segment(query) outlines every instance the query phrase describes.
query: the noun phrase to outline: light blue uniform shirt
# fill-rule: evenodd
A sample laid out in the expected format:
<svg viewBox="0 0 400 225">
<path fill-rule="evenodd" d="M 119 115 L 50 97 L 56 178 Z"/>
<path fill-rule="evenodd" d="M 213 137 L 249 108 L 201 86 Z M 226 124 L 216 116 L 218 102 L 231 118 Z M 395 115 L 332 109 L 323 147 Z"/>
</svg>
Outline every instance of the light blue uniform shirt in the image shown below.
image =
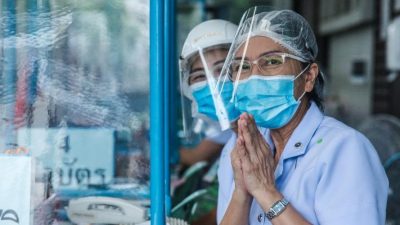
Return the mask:
<svg viewBox="0 0 400 225">
<path fill-rule="evenodd" d="M 290 203 L 306 220 L 315 225 L 319 224 L 326 225 L 353 225 L 357 224 L 380 225 L 385 224 L 386 207 L 388 191 L 388 180 L 375 149 L 367 139 L 359 132 L 332 118 L 323 115 L 316 105 L 312 103 L 304 118 L 295 130 L 286 145 L 275 172 L 276 187 Z M 218 176 L 220 185 L 219 190 L 217 215 L 218 225 L 226 211 L 234 189 L 233 171 L 231 164 L 230 154 L 235 144 L 237 135 L 233 135 L 224 148 L 221 154 Z M 249 215 L 249 225 L 271 224 L 268 219 L 264 216 L 264 212 L 255 199 L 252 203 Z M 273 144 L 269 134 L 269 130 L 261 129 L 261 131 L 273 150 Z"/>
</svg>

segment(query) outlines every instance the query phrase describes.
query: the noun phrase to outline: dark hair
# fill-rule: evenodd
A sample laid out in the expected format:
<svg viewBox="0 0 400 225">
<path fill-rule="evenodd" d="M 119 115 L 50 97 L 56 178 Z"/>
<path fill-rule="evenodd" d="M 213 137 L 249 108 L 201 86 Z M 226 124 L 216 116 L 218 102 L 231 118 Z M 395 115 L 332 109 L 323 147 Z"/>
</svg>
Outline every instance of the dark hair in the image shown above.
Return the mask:
<svg viewBox="0 0 400 225">
<path fill-rule="evenodd" d="M 318 76 L 316 78 L 313 90 L 311 92 L 307 93 L 307 95 L 310 100 L 315 102 L 318 107 L 321 111 L 324 111 L 324 106 L 323 104 L 324 100 L 323 95 L 324 97 L 324 89 L 325 81 L 323 72 L 319 70 L 318 72 Z M 310 63 L 302 63 L 302 65 L 303 69 L 307 67 L 310 64 L 312 64 L 312 62 Z"/>
</svg>

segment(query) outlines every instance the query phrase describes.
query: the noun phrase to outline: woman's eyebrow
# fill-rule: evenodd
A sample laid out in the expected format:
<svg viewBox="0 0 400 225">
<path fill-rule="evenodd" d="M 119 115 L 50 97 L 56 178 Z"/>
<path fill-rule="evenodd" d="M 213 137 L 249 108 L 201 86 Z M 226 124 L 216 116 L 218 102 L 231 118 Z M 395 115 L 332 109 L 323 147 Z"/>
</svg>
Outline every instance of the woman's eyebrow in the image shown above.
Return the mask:
<svg viewBox="0 0 400 225">
<path fill-rule="evenodd" d="M 261 57 L 262 56 L 271 54 L 276 53 L 285 53 L 281 50 L 275 49 L 277 50 L 273 50 L 269 51 L 259 54 L 258 58 L 259 57 Z"/>
<path fill-rule="evenodd" d="M 212 65 L 214 66 L 219 64 L 225 62 L 225 59 L 217 61 Z"/>
<path fill-rule="evenodd" d="M 200 68 L 195 68 L 191 70 L 190 69 L 190 73 L 193 73 L 199 71 L 204 71 L 204 68 L 198 67 Z"/>
<path fill-rule="evenodd" d="M 242 56 L 238 56 L 233 59 L 235 60 L 242 60 L 243 58 Z M 244 57 L 244 61 L 245 60 L 248 60 L 248 57 Z"/>
<path fill-rule="evenodd" d="M 272 54 L 275 53 L 285 53 L 281 50 L 279 49 L 275 49 L 273 50 L 267 51 L 260 54 L 257 56 L 260 57 L 266 55 Z M 243 59 L 241 58 L 243 57 L 239 56 L 234 58 L 235 60 L 239 59 Z M 248 57 L 245 57 L 245 60 L 248 60 Z"/>
</svg>

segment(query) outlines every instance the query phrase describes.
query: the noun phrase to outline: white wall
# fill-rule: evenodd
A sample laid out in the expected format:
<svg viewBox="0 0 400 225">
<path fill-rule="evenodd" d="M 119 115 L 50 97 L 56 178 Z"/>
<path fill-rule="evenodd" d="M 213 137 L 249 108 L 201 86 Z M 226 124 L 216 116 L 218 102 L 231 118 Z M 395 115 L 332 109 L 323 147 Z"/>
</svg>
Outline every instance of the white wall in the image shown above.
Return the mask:
<svg viewBox="0 0 400 225">
<path fill-rule="evenodd" d="M 355 26 L 366 21 L 370 21 L 374 18 L 373 1 L 371 0 L 339 0 L 335 1 L 329 0 L 321 0 L 320 7 L 320 23 L 319 32 L 322 34 L 333 34 L 338 31 Z M 338 9 L 347 6 L 347 8 L 338 11 Z"/>
<path fill-rule="evenodd" d="M 373 62 L 373 37 L 374 33 L 372 28 L 363 28 L 342 34 L 333 36 L 330 40 L 329 47 L 329 61 L 327 70 L 331 80 L 327 87 L 328 95 L 336 99 L 335 103 L 338 103 L 343 109 L 340 120 L 341 119 L 353 126 L 358 125 L 361 120 L 371 113 L 371 109 Z M 359 60 L 362 59 L 367 63 L 367 81 L 363 84 L 353 84 L 351 78 L 352 66 L 353 60 Z"/>
<path fill-rule="evenodd" d="M 398 11 L 400 11 L 400 0 L 396 0 L 395 3 L 395 9 Z"/>
</svg>

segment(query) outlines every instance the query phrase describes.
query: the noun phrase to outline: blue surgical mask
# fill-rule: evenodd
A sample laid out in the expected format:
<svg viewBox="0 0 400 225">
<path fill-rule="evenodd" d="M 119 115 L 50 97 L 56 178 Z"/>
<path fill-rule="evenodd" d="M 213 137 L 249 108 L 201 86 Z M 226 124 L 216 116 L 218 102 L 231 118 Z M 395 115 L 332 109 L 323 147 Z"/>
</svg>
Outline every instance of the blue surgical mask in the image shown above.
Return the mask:
<svg viewBox="0 0 400 225">
<path fill-rule="evenodd" d="M 190 87 L 192 91 L 192 95 L 195 100 L 197 104 L 197 113 L 204 115 L 213 120 L 218 122 L 218 116 L 217 118 L 215 106 L 212 98 L 212 94 L 209 86 L 206 81 L 204 81 L 193 85 Z M 232 95 L 233 87 L 232 82 L 225 82 L 222 90 L 220 93 L 225 105 L 228 115 L 230 121 L 234 121 L 239 117 L 240 113 L 239 111 L 235 109 L 234 104 L 229 102 Z"/>
<path fill-rule="evenodd" d="M 253 75 L 249 78 L 239 82 L 237 89 L 235 101 L 235 105 L 240 112 L 246 112 L 254 116 L 255 122 L 259 126 L 271 129 L 281 128 L 287 124 L 293 117 L 299 107 L 301 98 L 305 95 L 304 91 L 297 101 L 294 96 L 294 80 L 302 74 L 307 68 L 297 76 L 289 75 L 263 76 L 264 75 Z"/>
</svg>

